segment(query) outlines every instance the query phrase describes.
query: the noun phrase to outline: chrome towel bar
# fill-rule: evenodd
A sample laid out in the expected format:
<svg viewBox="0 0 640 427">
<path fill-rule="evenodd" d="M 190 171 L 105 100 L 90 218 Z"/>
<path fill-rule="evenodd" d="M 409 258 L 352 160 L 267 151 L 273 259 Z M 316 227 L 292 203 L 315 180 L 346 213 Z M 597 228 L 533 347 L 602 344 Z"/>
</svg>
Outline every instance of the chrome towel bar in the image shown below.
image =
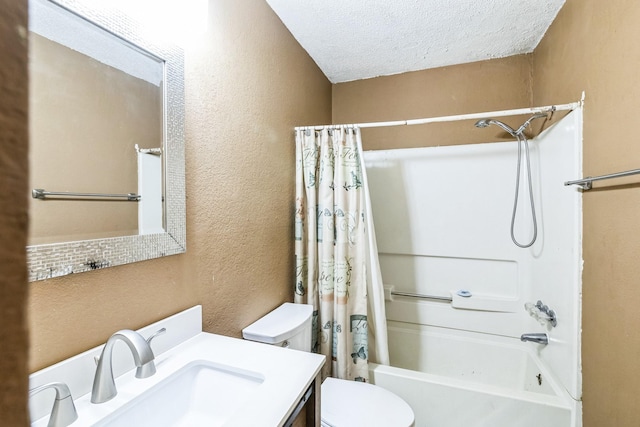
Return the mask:
<svg viewBox="0 0 640 427">
<path fill-rule="evenodd" d="M 400 296 L 414 298 L 434 300 L 447 302 L 451 303 L 453 301 L 452 297 L 448 297 L 428 295 L 417 294 L 395 291 L 391 291 L 390 294 L 394 296 Z"/>
<path fill-rule="evenodd" d="M 587 177 L 583 179 L 571 181 L 568 181 L 564 183 L 565 186 L 574 185 L 580 186 L 584 190 L 588 190 L 592 189 L 592 182 L 602 180 L 617 178 L 633 175 L 640 174 L 640 168 L 632 170 L 605 175 L 593 177 Z"/>
<path fill-rule="evenodd" d="M 32 189 L 32 197 L 38 199 L 45 199 L 50 196 L 68 197 L 75 198 L 100 199 L 105 198 L 123 198 L 129 201 L 140 201 L 141 197 L 140 195 L 134 193 L 122 194 L 113 194 L 91 193 L 60 192 L 53 192 L 47 191 L 43 189 Z"/>
</svg>

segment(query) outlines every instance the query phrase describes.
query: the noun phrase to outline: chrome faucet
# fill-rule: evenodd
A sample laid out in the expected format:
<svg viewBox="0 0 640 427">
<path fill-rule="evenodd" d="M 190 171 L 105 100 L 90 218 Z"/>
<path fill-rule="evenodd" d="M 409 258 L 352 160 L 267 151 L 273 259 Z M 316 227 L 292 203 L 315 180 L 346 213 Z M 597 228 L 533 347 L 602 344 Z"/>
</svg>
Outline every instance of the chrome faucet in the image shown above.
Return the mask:
<svg viewBox="0 0 640 427">
<path fill-rule="evenodd" d="M 70 425 L 79 418 L 69 389 L 65 383 L 53 382 L 29 390 L 29 396 L 32 396 L 46 389 L 52 388 L 57 391 L 47 427 L 65 427 Z"/>
<path fill-rule="evenodd" d="M 547 345 L 549 342 L 549 338 L 547 333 L 526 333 L 521 335 L 521 341 L 525 342 L 526 341 L 534 342 L 540 344 Z"/>
<path fill-rule="evenodd" d="M 112 355 L 113 347 L 116 341 L 120 340 L 126 343 L 132 352 L 135 364 L 137 368 L 136 375 L 137 378 L 146 378 L 156 373 L 153 352 L 148 341 L 143 338 L 139 333 L 131 330 L 121 330 L 112 335 L 106 343 L 99 359 L 94 379 L 91 400 L 92 403 L 103 403 L 115 397 L 117 393 L 112 367 Z"/>
</svg>

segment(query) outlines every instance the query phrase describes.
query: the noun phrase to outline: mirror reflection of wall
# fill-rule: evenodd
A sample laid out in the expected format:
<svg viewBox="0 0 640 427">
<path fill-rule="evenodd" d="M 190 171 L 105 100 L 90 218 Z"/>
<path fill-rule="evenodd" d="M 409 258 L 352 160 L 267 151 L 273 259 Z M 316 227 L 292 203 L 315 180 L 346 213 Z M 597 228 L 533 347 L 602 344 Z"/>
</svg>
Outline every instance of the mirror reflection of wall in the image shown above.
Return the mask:
<svg viewBox="0 0 640 427">
<path fill-rule="evenodd" d="M 31 187 L 63 192 L 122 194 L 139 192 L 139 174 L 157 173 L 154 186 L 162 194 L 161 160 L 154 162 L 160 165 L 159 172 L 139 171 L 137 145 L 143 149 L 163 148 L 163 62 L 75 15 L 44 0 L 39 0 L 31 4 L 30 41 L 30 137 L 31 143 L 30 176 Z M 141 227 L 138 223 L 139 202 L 112 199 L 100 200 L 75 200 L 54 198 L 45 200 L 31 199 L 30 212 L 31 220 L 29 245 L 42 244 L 138 234 Z M 148 232 L 163 232 L 160 226 Z M 154 217 L 162 219 L 162 211 Z M 160 199 L 155 205 L 162 209 Z"/>
</svg>

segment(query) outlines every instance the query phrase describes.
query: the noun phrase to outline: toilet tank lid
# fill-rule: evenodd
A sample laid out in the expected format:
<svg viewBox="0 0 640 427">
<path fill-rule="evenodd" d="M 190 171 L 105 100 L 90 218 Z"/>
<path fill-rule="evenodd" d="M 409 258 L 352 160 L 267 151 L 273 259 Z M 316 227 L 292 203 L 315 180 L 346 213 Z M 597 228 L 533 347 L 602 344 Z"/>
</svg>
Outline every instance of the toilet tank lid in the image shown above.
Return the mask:
<svg viewBox="0 0 640 427">
<path fill-rule="evenodd" d="M 274 344 L 290 338 L 295 335 L 307 326 L 313 312 L 313 306 L 305 304 L 284 303 L 284 304 L 264 316 L 242 330 L 243 337 L 248 340 L 256 341 L 270 344 Z"/>
</svg>

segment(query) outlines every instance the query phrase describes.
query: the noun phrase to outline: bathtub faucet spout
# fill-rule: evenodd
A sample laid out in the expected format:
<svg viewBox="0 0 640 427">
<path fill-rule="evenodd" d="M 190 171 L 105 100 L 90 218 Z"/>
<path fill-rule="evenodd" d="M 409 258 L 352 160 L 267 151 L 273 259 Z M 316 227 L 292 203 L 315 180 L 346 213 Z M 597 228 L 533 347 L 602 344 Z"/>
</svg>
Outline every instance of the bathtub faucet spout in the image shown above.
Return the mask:
<svg viewBox="0 0 640 427">
<path fill-rule="evenodd" d="M 547 345 L 549 341 L 547 333 L 526 333 L 521 335 L 521 341 L 525 342 L 526 341 L 534 342 L 540 344 Z"/>
</svg>

